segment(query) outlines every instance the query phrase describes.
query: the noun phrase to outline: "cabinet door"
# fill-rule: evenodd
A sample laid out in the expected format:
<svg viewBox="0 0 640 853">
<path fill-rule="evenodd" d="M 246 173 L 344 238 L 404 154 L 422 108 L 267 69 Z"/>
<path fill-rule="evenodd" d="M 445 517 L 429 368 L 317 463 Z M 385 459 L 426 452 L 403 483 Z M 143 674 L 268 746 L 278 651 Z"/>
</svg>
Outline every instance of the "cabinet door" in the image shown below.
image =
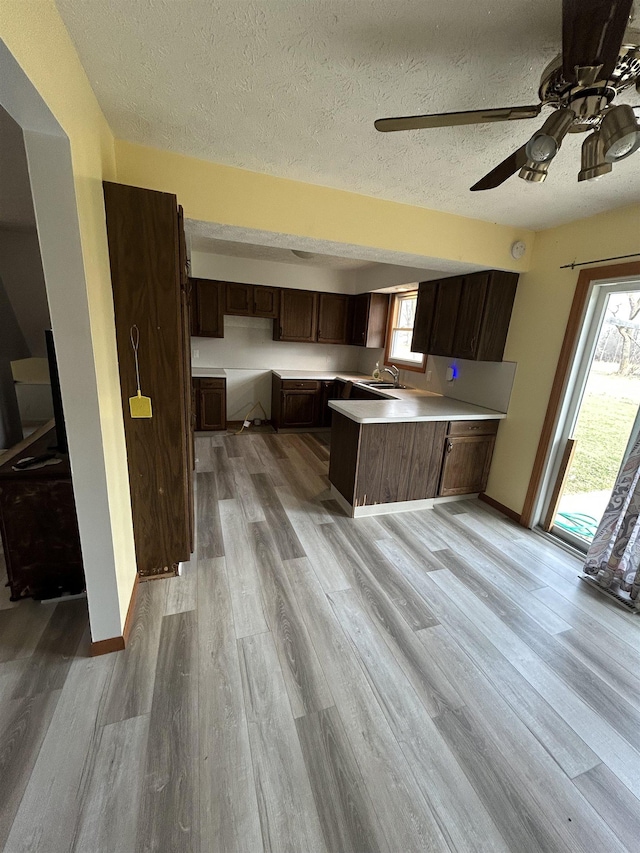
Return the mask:
<svg viewBox="0 0 640 853">
<path fill-rule="evenodd" d="M 503 355 L 515 297 L 518 280 L 518 274 L 501 271 L 492 271 L 489 278 L 488 288 L 483 318 L 478 351 L 476 356 L 478 360 L 489 361 L 501 361 Z"/>
<path fill-rule="evenodd" d="M 193 322 L 192 334 L 198 336 L 223 338 L 224 334 L 224 323 L 223 319 L 224 309 L 224 282 L 201 279 L 194 279 L 192 288 L 193 300 L 192 322 Z"/>
<path fill-rule="evenodd" d="M 438 286 L 434 319 L 431 336 L 430 351 L 433 355 L 449 356 L 453 355 L 454 336 L 462 289 L 462 278 L 450 278 L 438 282 Z"/>
<path fill-rule="evenodd" d="M 495 440 L 495 435 L 480 435 L 482 436 L 447 437 L 445 444 L 444 461 L 440 486 L 439 495 L 444 496 L 481 492 L 485 489 L 490 467 Z"/>
<path fill-rule="evenodd" d="M 463 281 L 455 331 L 453 347 L 453 355 L 458 358 L 473 359 L 477 357 L 479 342 L 480 332 L 485 304 L 489 274 L 464 277 Z"/>
<path fill-rule="evenodd" d="M 317 343 L 338 344 L 347 344 L 348 296 L 339 294 L 319 293 Z"/>
<path fill-rule="evenodd" d="M 224 313 L 232 315 L 249 316 L 253 313 L 253 285 L 240 283 L 226 282 L 226 292 Z"/>
<path fill-rule="evenodd" d="M 283 391 L 281 405 L 281 423 L 282 427 L 311 427 L 316 426 L 318 414 L 318 398 L 319 396 L 317 391 Z"/>
<path fill-rule="evenodd" d="M 369 294 L 362 294 L 357 296 L 353 297 L 351 305 L 351 326 L 349 343 L 353 345 L 362 346 L 366 346 L 366 337 L 369 306 Z"/>
<path fill-rule="evenodd" d="M 278 315 L 279 289 L 265 286 L 255 286 L 253 289 L 253 316 L 269 318 L 277 318 Z"/>
<path fill-rule="evenodd" d="M 435 312 L 438 285 L 438 281 L 420 282 L 418 294 L 412 341 L 412 352 L 430 353 L 431 336 Z"/>
<path fill-rule="evenodd" d="M 198 428 L 201 430 L 219 430 L 226 429 L 226 392 L 224 388 L 210 388 L 201 386 L 199 392 L 199 419 Z"/>
<path fill-rule="evenodd" d="M 280 312 L 279 323 L 274 324 L 274 338 L 277 340 L 297 342 L 316 342 L 318 296 L 316 292 L 288 289 L 282 289 L 280 293 Z"/>
</svg>

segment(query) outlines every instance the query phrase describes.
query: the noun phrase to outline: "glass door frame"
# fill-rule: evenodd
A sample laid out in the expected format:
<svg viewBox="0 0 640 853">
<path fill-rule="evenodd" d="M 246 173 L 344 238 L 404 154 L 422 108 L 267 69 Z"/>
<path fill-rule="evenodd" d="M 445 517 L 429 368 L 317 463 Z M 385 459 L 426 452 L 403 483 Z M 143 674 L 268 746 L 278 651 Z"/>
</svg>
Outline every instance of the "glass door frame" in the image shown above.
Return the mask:
<svg viewBox="0 0 640 853">
<path fill-rule="evenodd" d="M 614 293 L 640 290 L 640 279 L 637 275 L 625 279 L 605 280 L 592 282 L 582 325 L 552 439 L 551 449 L 533 517 L 534 527 L 540 529 L 548 509 L 559 473 L 565 447 L 575 427 L 600 333 L 605 317 L 605 310 L 609 295 Z M 584 540 L 553 525 L 549 534 L 585 554 L 589 544 Z M 624 455 L 625 459 L 633 440 L 640 429 L 640 418 L 638 414 Z"/>
</svg>

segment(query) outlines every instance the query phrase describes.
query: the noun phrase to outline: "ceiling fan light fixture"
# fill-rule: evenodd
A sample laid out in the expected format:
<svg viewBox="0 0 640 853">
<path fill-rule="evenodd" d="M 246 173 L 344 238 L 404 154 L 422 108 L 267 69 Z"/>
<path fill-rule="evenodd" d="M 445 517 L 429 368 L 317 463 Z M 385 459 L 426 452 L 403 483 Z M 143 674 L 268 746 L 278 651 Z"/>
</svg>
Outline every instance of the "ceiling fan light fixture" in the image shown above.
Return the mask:
<svg viewBox="0 0 640 853">
<path fill-rule="evenodd" d="M 610 164 L 626 158 L 636 151 L 640 146 L 640 128 L 633 109 L 629 104 L 621 104 L 607 111 L 601 123 L 600 132 L 602 139 L 605 160 Z"/>
<path fill-rule="evenodd" d="M 556 110 L 548 117 L 540 130 L 536 132 L 526 144 L 525 149 L 528 160 L 538 164 L 549 163 L 556 155 L 562 143 L 563 138 L 569 130 L 575 118 L 575 112 L 568 108 Z"/>
<path fill-rule="evenodd" d="M 548 173 L 549 161 L 541 163 L 532 160 L 528 160 L 519 172 L 519 177 L 528 182 L 537 183 L 545 181 Z"/>
<path fill-rule="evenodd" d="M 292 254 L 301 259 L 307 260 L 311 259 L 315 257 L 315 253 L 303 250 L 291 249 Z"/>
<path fill-rule="evenodd" d="M 581 159 L 581 169 L 578 176 L 578 181 L 583 181 L 594 180 L 612 171 L 612 163 L 605 161 L 603 142 L 600 131 L 595 131 L 586 138 L 582 144 Z"/>
</svg>

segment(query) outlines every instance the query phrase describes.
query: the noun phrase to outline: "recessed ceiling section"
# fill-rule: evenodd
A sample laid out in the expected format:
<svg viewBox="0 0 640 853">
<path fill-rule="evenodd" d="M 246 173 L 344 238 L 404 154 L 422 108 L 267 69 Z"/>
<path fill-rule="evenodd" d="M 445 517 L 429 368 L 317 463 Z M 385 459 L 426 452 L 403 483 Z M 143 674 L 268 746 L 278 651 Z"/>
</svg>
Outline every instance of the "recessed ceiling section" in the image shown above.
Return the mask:
<svg viewBox="0 0 640 853">
<path fill-rule="evenodd" d="M 436 278 L 442 274 L 449 275 L 477 271 L 483 268 L 476 265 L 419 255 L 387 251 L 381 249 L 307 238 L 258 230 L 239 228 L 202 221 L 185 219 L 185 231 L 190 252 L 201 252 L 234 257 L 346 271 L 372 271 L 382 265 L 413 268 L 423 271 L 424 275 L 421 280 Z M 294 251 L 310 257 L 302 257 Z"/>
<path fill-rule="evenodd" d="M 56 0 L 111 128 L 118 138 L 240 168 L 519 227 L 541 229 L 635 202 L 640 198 L 640 170 L 632 157 L 619 162 L 601 180 L 577 182 L 583 136 L 571 133 L 550 168 L 548 182 L 530 186 L 514 177 L 489 193 L 469 193 L 469 187 L 530 138 L 534 125 L 528 120 L 383 134 L 376 131 L 372 122 L 379 117 L 535 104 L 542 71 L 561 50 L 561 0 L 450 0 L 445 4 L 420 0 L 277 0 L 199 0 L 141 3 L 122 0 Z M 621 99 L 637 107 L 640 97 L 630 89 Z"/>
</svg>

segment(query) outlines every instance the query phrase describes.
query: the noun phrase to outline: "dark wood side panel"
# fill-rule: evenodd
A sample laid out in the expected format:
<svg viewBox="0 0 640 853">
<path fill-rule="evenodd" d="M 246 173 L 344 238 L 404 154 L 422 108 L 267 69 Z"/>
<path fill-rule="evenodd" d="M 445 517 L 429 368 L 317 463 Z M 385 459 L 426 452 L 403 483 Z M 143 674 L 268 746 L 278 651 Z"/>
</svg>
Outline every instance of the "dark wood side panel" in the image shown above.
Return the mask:
<svg viewBox="0 0 640 853">
<path fill-rule="evenodd" d="M 479 340 L 479 345 L 476 358 L 483 361 L 501 361 L 503 356 L 519 278 L 518 274 L 500 271 L 493 271 L 489 279 Z"/>
<path fill-rule="evenodd" d="M 352 506 L 354 501 L 356 474 L 358 462 L 361 426 L 338 412 L 332 411 L 331 451 L 329 465 L 329 480 Z"/>
<path fill-rule="evenodd" d="M 413 462 L 405 496 L 398 499 L 403 500 L 417 500 L 435 497 L 438 493 L 442 460 L 442 449 L 447 427 L 446 422 L 419 422 L 415 424 L 415 432 L 413 450 Z"/>
<path fill-rule="evenodd" d="M 356 490 L 356 505 L 369 505 L 431 498 L 437 494 L 440 472 L 443 442 L 446 432 L 447 422 L 423 422 L 419 423 L 363 424 Z"/>
<path fill-rule="evenodd" d="M 418 294 L 412 341 L 412 352 L 430 353 L 430 343 L 435 310 L 438 282 L 434 281 L 420 282 Z"/>
<path fill-rule="evenodd" d="M 385 346 L 388 315 L 390 300 L 389 294 L 375 293 L 369 294 L 370 300 L 366 340 L 365 346 L 373 348 L 381 348 Z"/>
<path fill-rule="evenodd" d="M 104 186 L 106 216 L 115 313 L 117 344 L 138 572 L 145 575 L 162 573 L 174 564 L 190 557 L 189 511 L 186 502 L 188 472 L 185 465 L 184 443 L 188 440 L 183 386 L 184 356 L 182 349 L 181 291 L 176 259 L 179 254 L 176 223 L 177 203 L 174 195 L 106 182 Z M 134 324 L 140 329 L 139 357 L 142 392 L 152 398 L 153 417 L 149 419 L 131 419 L 128 399 L 135 394 L 136 380 L 129 332 Z"/>
</svg>

